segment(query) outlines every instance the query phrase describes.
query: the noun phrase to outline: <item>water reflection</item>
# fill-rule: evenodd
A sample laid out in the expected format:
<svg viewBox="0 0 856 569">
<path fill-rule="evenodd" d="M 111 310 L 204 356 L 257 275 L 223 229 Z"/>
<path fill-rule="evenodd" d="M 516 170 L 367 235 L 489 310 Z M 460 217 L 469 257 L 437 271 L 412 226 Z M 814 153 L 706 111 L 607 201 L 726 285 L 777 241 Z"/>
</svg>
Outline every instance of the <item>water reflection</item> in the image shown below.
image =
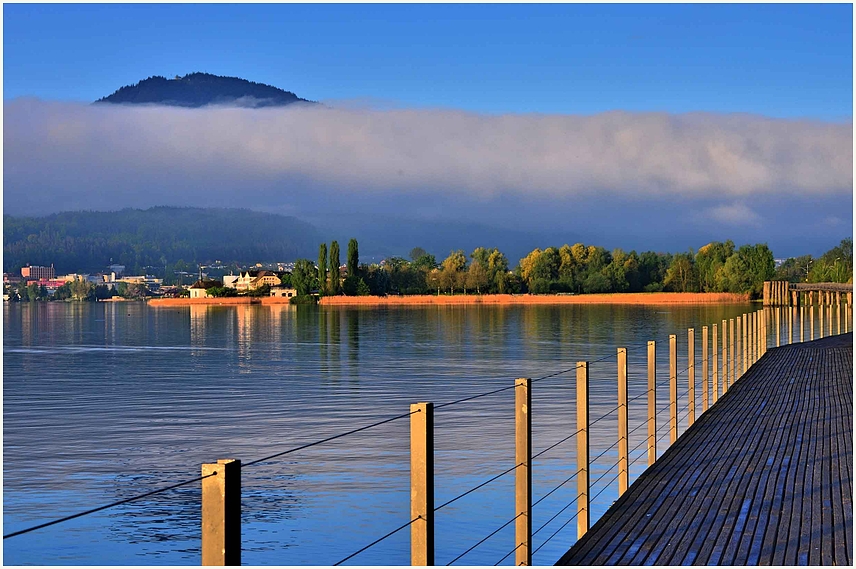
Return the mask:
<svg viewBox="0 0 856 569">
<path fill-rule="evenodd" d="M 738 315 L 749 307 L 638 307 L 632 306 L 428 307 L 381 310 L 291 306 L 198 306 L 157 310 L 141 303 L 56 304 L 4 306 L 4 523 L 9 531 L 196 476 L 201 463 L 234 456 L 246 462 L 402 413 L 414 401 L 445 402 L 510 385 L 517 376 L 536 377 L 572 367 L 577 360 L 613 357 L 591 367 L 592 417 L 610 411 L 615 403 L 616 346 L 628 347 L 630 398 L 646 392 L 645 342 L 657 339 L 659 382 L 668 379 L 668 334 L 677 334 L 681 342 L 679 370 L 686 365 L 686 330 Z M 409 510 L 408 421 L 399 421 L 247 469 L 243 476 L 244 551 L 247 564 L 326 564 L 335 562 L 404 522 Z M 198 564 L 198 488 L 188 487 L 63 527 L 10 540 L 4 551 L 6 563 L 81 564 Z M 513 392 L 509 390 L 436 412 L 436 499 L 440 504 L 514 464 Z M 513 516 L 513 477 L 504 477 L 443 510 L 437 519 L 438 564 L 448 561 Z M 573 373 L 540 381 L 533 393 L 533 437 L 538 451 L 573 433 L 575 401 Z M 575 447 L 569 442 L 542 455 L 534 465 L 533 492 L 538 499 L 566 478 L 575 464 Z M 613 466 L 616 418 L 611 415 L 591 428 L 592 456 L 605 452 L 593 467 L 593 480 Z M 408 564 L 407 535 L 403 533 L 354 560 L 366 564 Z M 512 529 L 501 533 L 461 561 L 492 565 L 512 547 Z M 573 484 L 544 499 L 532 522 L 538 528 L 574 496 Z M 538 563 L 553 563 L 575 537 L 573 523 L 535 556 Z M 591 512 L 595 518 L 609 505 L 615 490 L 609 485 Z M 631 428 L 645 418 L 644 398 L 630 406 Z M 657 391 L 659 409 L 668 409 L 668 384 Z M 631 449 L 646 436 L 641 429 L 631 435 Z M 634 479 L 644 469 L 644 459 L 630 468 Z M 667 425 L 666 414 L 659 415 L 659 426 Z M 645 454 L 642 446 L 630 460 Z"/>
</svg>

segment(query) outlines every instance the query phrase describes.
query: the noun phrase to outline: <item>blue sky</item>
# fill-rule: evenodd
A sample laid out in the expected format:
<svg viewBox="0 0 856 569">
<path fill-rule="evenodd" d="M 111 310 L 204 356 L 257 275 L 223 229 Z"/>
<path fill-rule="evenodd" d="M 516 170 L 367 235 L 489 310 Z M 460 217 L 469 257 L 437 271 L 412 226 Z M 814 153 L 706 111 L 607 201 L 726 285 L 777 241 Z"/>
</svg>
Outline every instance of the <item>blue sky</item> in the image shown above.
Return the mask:
<svg viewBox="0 0 856 569">
<path fill-rule="evenodd" d="M 4 4 L 4 213 L 35 215 L 74 209 L 108 210 L 161 205 L 243 207 L 294 215 L 342 239 L 371 236 L 379 254 L 403 254 L 420 245 L 444 258 L 450 248 L 482 246 L 522 250 L 582 241 L 609 247 L 681 251 L 732 238 L 737 244 L 767 242 L 778 256 L 821 253 L 853 233 L 852 5 L 245 5 L 134 5 Z M 87 103 L 155 74 L 170 77 L 196 71 L 241 77 L 286 89 L 327 106 L 310 108 L 249 109 L 93 106 Z"/>
<path fill-rule="evenodd" d="M 852 118 L 852 5 L 133 5 L 5 4 L 4 9 L 4 99 L 30 95 L 46 99 L 90 101 L 151 75 L 179 76 L 196 70 L 238 76 L 275 85 L 314 100 L 354 100 L 401 107 L 440 107 L 488 113 L 593 113 L 611 110 L 684 112 L 697 111 L 760 113 L 769 116 L 840 121 Z"/>
</svg>

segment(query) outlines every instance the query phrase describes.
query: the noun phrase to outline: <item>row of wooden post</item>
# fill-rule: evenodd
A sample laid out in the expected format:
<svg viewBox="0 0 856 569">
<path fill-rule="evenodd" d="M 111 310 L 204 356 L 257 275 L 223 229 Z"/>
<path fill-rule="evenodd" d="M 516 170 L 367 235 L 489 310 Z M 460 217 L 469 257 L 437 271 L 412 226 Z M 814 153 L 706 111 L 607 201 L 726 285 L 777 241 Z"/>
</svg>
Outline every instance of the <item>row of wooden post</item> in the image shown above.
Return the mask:
<svg viewBox="0 0 856 569">
<path fill-rule="evenodd" d="M 852 291 L 832 290 L 822 290 L 823 284 L 817 285 L 817 289 L 791 289 L 791 284 L 787 281 L 764 281 L 763 286 L 763 306 L 799 306 L 805 304 L 811 305 L 815 303 L 815 292 L 818 305 L 841 305 L 845 295 L 848 306 L 852 306 Z"/>
<path fill-rule="evenodd" d="M 767 350 L 769 308 L 742 315 L 702 329 L 701 413 L 706 412 Z M 240 513 L 241 462 L 234 459 L 223 459 L 214 464 L 202 464 L 202 565 L 241 565 Z M 434 409 L 432 402 L 419 402 L 410 406 L 411 513 L 411 565 L 426 566 L 434 564 Z M 532 565 L 531 379 L 521 377 L 515 381 L 515 499 L 517 516 L 515 520 L 515 565 Z M 590 477 L 589 362 L 581 361 L 576 366 L 577 520 L 578 537 L 582 537 L 590 528 Z M 629 488 L 627 348 L 617 348 L 618 412 L 618 473 L 619 497 Z M 650 340 L 647 344 L 647 460 L 649 467 L 657 461 L 656 342 Z M 677 335 L 669 335 L 669 422 L 670 446 L 678 439 L 677 380 Z M 688 377 L 688 428 L 695 423 L 696 381 L 695 329 L 689 328 L 687 337 Z M 832 334 L 832 306 L 819 308 L 820 337 L 824 337 L 824 311 Z M 793 322 L 797 315 L 796 307 L 788 308 L 788 343 L 793 342 Z M 776 345 L 781 343 L 781 309 L 774 309 Z M 800 343 L 805 339 L 805 306 L 799 309 Z M 814 339 L 814 306 L 809 306 L 809 340 Z M 850 306 L 845 312 L 844 332 L 851 330 Z M 838 311 L 838 333 L 841 333 L 840 305 Z"/>
<path fill-rule="evenodd" d="M 791 293 L 792 304 L 796 306 L 809 305 L 836 305 L 840 306 L 846 302 L 847 306 L 852 306 L 852 292 L 820 290 L 793 290 Z"/>
</svg>

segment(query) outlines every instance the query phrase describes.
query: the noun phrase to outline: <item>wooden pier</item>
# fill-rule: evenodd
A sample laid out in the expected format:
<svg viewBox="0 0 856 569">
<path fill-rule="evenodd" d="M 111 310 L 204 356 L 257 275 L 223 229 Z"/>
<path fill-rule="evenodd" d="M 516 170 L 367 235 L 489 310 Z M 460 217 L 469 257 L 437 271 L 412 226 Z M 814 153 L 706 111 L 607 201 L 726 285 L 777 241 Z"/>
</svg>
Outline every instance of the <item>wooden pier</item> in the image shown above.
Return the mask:
<svg viewBox="0 0 856 569">
<path fill-rule="evenodd" d="M 559 560 L 558 565 L 643 565 L 659 564 L 744 565 L 853 565 L 852 445 L 853 337 L 852 333 L 771 349 L 670 447 L 663 456 L 647 469 L 584 536 Z"/>
</svg>

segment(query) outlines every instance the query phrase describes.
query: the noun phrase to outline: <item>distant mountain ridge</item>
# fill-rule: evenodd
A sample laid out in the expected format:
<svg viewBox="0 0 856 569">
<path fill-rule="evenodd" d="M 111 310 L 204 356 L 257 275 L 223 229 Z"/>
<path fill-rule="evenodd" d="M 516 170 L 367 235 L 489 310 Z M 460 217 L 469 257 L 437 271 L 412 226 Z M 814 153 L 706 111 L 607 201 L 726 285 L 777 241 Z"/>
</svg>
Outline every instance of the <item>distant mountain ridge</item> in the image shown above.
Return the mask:
<svg viewBox="0 0 856 569">
<path fill-rule="evenodd" d="M 144 209 L 129 209 L 109 212 L 83 211 L 58 213 L 42 217 L 25 217 L 3 216 L 3 272 L 18 271 L 22 265 L 55 265 L 58 272 L 99 271 L 112 262 L 142 269 L 147 266 L 161 267 L 181 260 L 187 263 L 205 263 L 217 260 L 225 262 L 292 261 L 301 257 L 315 258 L 318 245 L 323 239 L 316 227 L 292 217 L 243 209 L 163 207 Z"/>
<path fill-rule="evenodd" d="M 234 77 L 219 76 L 207 73 L 196 72 L 172 79 L 161 76 L 153 76 L 140 81 L 136 84 L 122 87 L 113 93 L 96 101 L 96 104 L 108 103 L 119 104 L 144 104 L 174 106 L 195 108 L 213 105 L 224 105 L 256 108 L 260 107 L 285 106 L 297 103 L 318 104 L 299 97 L 293 93 L 268 85 Z"/>
</svg>

